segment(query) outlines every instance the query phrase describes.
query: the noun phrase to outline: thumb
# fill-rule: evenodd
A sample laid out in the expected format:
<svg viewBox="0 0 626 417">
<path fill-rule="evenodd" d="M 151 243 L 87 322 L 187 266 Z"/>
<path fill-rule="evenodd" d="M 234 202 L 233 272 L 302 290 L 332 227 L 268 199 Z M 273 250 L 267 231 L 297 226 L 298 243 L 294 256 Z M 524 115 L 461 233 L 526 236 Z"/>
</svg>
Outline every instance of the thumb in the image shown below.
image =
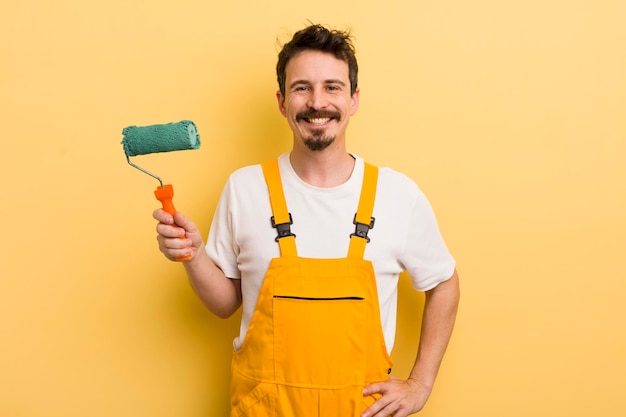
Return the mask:
<svg viewBox="0 0 626 417">
<path fill-rule="evenodd" d="M 386 387 L 386 382 L 390 382 L 396 380 L 397 380 L 397 378 L 393 376 L 389 376 L 389 378 L 385 381 L 376 382 L 364 387 L 364 395 L 371 395 L 377 393 L 383 393 Z"/>
<path fill-rule="evenodd" d="M 182 228 L 185 232 L 185 236 L 192 241 L 192 246 L 198 248 L 203 245 L 203 241 L 202 236 L 199 230 L 194 222 L 180 212 L 176 212 L 173 217 L 174 221 L 177 226 Z"/>
<path fill-rule="evenodd" d="M 190 219 L 180 212 L 176 212 L 173 217 L 174 223 L 178 226 L 184 229 L 188 233 L 198 233 L 198 230 L 194 222 L 190 220 Z"/>
<path fill-rule="evenodd" d="M 364 387 L 363 394 L 365 396 L 372 395 L 378 393 L 382 393 L 382 392 L 384 388 L 383 382 L 377 382 L 375 383 L 374 383 Z"/>
</svg>

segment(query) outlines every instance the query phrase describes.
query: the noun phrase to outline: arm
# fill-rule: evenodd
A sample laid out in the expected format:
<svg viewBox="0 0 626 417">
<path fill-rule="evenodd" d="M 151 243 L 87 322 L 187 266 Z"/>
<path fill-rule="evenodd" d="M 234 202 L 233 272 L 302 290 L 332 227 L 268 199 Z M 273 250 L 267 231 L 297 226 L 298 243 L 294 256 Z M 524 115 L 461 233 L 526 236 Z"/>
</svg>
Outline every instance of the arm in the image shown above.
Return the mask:
<svg viewBox="0 0 626 417">
<path fill-rule="evenodd" d="M 420 341 L 416 360 L 409 377 L 406 381 L 393 378 L 386 382 L 375 383 L 365 388 L 364 395 L 370 395 L 374 393 L 382 394 L 382 397 L 363 413 L 362 417 L 379 417 L 393 415 L 397 417 L 405 417 L 421 410 L 424 406 L 432 391 L 437 374 L 453 330 L 460 295 L 458 275 L 455 271 L 451 278 L 426 292 L 426 296 Z"/>
<path fill-rule="evenodd" d="M 191 258 L 183 262 L 187 274 L 192 287 L 205 306 L 213 313 L 222 318 L 227 318 L 237 310 L 241 303 L 241 288 L 239 279 L 229 279 L 215 264 L 207 255 L 201 235 L 194 223 L 179 212 L 173 217 L 161 209 L 154 210 L 153 217 L 160 222 L 157 226 L 159 249 L 168 259 L 173 260 L 192 254 Z"/>
</svg>

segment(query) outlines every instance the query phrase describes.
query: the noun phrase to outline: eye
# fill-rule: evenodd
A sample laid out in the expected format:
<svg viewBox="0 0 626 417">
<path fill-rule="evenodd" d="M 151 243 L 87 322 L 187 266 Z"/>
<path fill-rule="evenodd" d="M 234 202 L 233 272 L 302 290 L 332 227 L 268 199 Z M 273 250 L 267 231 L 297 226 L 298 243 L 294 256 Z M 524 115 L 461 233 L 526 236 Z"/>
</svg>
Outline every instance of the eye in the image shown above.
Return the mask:
<svg viewBox="0 0 626 417">
<path fill-rule="evenodd" d="M 331 92 L 337 92 L 341 91 L 341 86 L 335 84 L 331 84 L 326 86 L 326 89 Z"/>
<path fill-rule="evenodd" d="M 303 85 L 300 85 L 293 87 L 292 91 L 295 92 L 305 92 L 310 90 L 310 87 Z"/>
</svg>

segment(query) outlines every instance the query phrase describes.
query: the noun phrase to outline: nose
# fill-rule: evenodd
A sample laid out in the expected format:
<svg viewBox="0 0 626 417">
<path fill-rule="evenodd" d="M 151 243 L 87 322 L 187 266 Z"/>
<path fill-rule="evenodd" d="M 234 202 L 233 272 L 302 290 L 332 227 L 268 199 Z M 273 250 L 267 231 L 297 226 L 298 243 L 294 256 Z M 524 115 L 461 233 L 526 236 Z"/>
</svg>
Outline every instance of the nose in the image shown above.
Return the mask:
<svg viewBox="0 0 626 417">
<path fill-rule="evenodd" d="M 317 110 L 325 108 L 329 104 L 324 94 L 323 90 L 319 89 L 312 89 L 310 93 L 309 99 L 307 105 L 311 108 Z"/>
</svg>

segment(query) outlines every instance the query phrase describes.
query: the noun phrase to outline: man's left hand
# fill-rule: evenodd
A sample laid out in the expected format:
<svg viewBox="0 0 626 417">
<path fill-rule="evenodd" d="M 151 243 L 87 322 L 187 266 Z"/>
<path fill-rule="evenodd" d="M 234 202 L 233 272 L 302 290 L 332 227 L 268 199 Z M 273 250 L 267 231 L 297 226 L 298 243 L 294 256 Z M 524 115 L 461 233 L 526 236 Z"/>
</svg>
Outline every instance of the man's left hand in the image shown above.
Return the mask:
<svg viewBox="0 0 626 417">
<path fill-rule="evenodd" d="M 423 408 L 430 394 L 430 389 L 419 381 L 415 379 L 402 380 L 391 377 L 388 381 L 375 383 L 364 388 L 364 395 L 379 394 L 383 396 L 362 413 L 361 417 L 405 417 L 418 412 Z"/>
</svg>

